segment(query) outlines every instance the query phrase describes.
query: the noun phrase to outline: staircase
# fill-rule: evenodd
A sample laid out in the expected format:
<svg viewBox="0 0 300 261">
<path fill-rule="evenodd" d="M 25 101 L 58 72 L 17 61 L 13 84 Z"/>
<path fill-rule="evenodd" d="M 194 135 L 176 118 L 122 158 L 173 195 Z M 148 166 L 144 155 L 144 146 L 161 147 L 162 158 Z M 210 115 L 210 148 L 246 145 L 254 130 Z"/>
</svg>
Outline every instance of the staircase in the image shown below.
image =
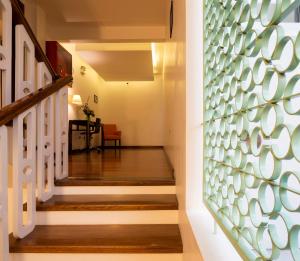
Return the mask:
<svg viewBox="0 0 300 261">
<path fill-rule="evenodd" d="M 130 177 L 126 177 L 124 173 L 129 173 L 125 166 L 109 158 L 109 168 L 99 166 L 101 177 L 83 178 L 84 174 L 94 172 L 89 167 L 94 161 L 86 163 L 86 170 L 81 174 L 81 178 L 69 177 L 56 182 L 56 193 L 48 200 L 44 202 L 37 202 L 36 208 L 37 213 L 35 230 L 22 240 L 17 239 L 11 234 L 10 243 L 11 260 L 34 260 L 47 259 L 54 255 L 57 260 L 76 260 L 85 256 L 91 260 L 124 260 L 182 260 L 182 245 L 178 222 L 178 204 L 175 192 L 175 182 L 172 175 L 172 169 L 157 166 L 153 169 L 158 174 L 150 179 L 136 176 L 132 173 Z M 135 160 L 137 164 L 141 162 L 144 167 L 135 167 L 133 171 L 139 174 L 143 169 L 147 170 L 147 165 L 152 159 L 147 158 L 145 153 L 145 159 Z M 106 177 L 107 169 L 120 174 Z M 105 154 L 110 153 L 106 151 L 101 154 L 90 152 L 100 158 Z M 159 176 L 160 172 L 170 173 L 167 178 Z M 163 154 L 162 150 L 153 150 L 154 154 Z M 69 172 L 74 175 L 71 161 L 69 167 Z M 27 211 L 27 204 L 25 203 L 22 210 Z M 123 154 L 129 153 L 123 150 Z M 133 152 L 132 156 L 139 152 Z M 98 162 L 96 157 L 94 162 Z M 165 165 L 169 165 L 166 160 Z"/>
<path fill-rule="evenodd" d="M 177 224 L 178 206 L 175 194 L 115 195 L 94 195 L 76 195 L 56 195 L 48 201 L 37 205 L 37 225 L 34 231 L 22 240 L 15 239 L 11 234 L 10 239 L 11 260 L 47 260 L 49 254 L 56 254 L 55 259 L 60 260 L 76 260 L 77 254 L 86 255 L 94 254 L 94 257 L 103 260 L 146 260 L 181 260 L 182 246 L 179 228 Z M 65 254 L 69 254 L 69 259 L 67 259 Z"/>
<path fill-rule="evenodd" d="M 151 260 L 172 261 L 182 260 L 183 248 L 178 223 L 178 204 L 176 196 L 175 181 L 172 175 L 166 178 L 151 178 L 147 177 L 130 179 L 116 178 L 101 179 L 86 177 L 72 177 L 72 169 L 69 170 L 67 115 L 67 85 L 72 81 L 72 77 L 59 78 L 55 73 L 25 18 L 17 0 L 0 0 L 2 7 L 3 25 L 3 41 L 0 49 L 1 61 L 1 69 L 5 75 L 2 88 L 2 106 L 0 113 L 0 261 L 33 261 L 37 260 L 50 261 L 82 260 L 123 261 Z M 8 188 L 9 164 L 12 168 L 13 186 Z M 12 197 L 12 203 L 8 206 L 8 192 Z M 12 213 L 12 218 L 8 217 L 8 207 Z M 165 167 L 166 171 L 172 173 L 171 167 Z M 146 166 L 156 165 L 155 160 Z M 12 231 L 8 231 L 9 224 L 12 224 Z"/>
</svg>

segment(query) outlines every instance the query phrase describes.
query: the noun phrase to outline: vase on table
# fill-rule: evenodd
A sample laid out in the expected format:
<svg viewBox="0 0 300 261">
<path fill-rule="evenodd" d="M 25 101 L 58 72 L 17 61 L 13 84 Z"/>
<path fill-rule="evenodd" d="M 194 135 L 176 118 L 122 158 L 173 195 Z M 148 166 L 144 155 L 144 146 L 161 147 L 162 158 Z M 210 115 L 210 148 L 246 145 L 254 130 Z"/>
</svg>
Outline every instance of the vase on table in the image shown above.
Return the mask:
<svg viewBox="0 0 300 261">
<path fill-rule="evenodd" d="M 91 115 L 86 115 L 86 119 L 89 123 L 91 120 Z"/>
</svg>

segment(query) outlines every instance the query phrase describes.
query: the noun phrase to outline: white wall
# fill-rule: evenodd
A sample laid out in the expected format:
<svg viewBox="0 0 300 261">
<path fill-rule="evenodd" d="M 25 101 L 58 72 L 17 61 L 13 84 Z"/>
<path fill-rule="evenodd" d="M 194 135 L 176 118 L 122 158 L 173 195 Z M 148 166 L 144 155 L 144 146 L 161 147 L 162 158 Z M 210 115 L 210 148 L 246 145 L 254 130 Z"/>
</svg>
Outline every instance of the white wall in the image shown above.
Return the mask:
<svg viewBox="0 0 300 261">
<path fill-rule="evenodd" d="M 25 7 L 25 16 L 33 31 L 36 35 L 37 29 L 37 0 L 21 0 L 23 3 Z"/>
<path fill-rule="evenodd" d="M 125 82 L 106 82 L 87 64 L 76 53 L 74 44 L 64 44 L 64 46 L 73 56 L 73 78 L 74 76 L 73 88 L 69 89 L 70 94 L 80 94 L 84 103 L 90 95 L 89 103 L 90 107 L 95 111 L 96 116 L 101 118 L 103 123 L 115 123 L 122 132 L 122 145 L 137 146 L 163 146 L 163 140 L 164 105 L 162 82 L 162 75 L 156 75 L 154 81 L 136 82 L 129 82 L 128 86 Z M 85 118 L 78 106 L 69 105 L 69 119 L 81 118 Z M 80 67 L 84 66 L 87 68 L 85 76 L 80 74 Z M 95 105 L 93 97 L 95 93 L 98 97 L 99 103 Z M 84 140 L 81 141 L 79 147 L 84 147 Z"/>
<path fill-rule="evenodd" d="M 101 116 L 104 122 L 109 123 L 117 123 L 119 128 L 122 130 L 122 134 L 124 137 L 123 145 L 156 145 L 160 146 L 163 145 L 163 129 L 164 115 L 162 78 L 159 74 L 153 82 L 131 82 L 127 85 L 123 82 L 106 82 L 101 89 L 101 100 L 100 102 Z"/>
<path fill-rule="evenodd" d="M 174 35 L 172 40 L 168 41 L 165 45 L 164 68 L 164 82 L 166 113 L 165 131 L 166 149 L 175 170 L 177 189 L 177 193 L 180 205 L 180 216 L 179 221 L 184 244 L 184 260 L 189 261 L 198 261 L 202 259 L 210 261 L 233 260 L 240 260 L 240 258 L 235 250 L 222 232 L 215 224 L 214 220 L 204 205 L 202 199 L 202 153 L 203 149 L 202 144 L 202 83 L 203 79 L 202 66 L 202 60 L 203 56 L 202 49 L 203 40 L 202 27 L 202 1 L 196 0 L 176 0 L 174 4 L 175 21 L 174 26 Z"/>
<path fill-rule="evenodd" d="M 186 0 L 176 0 L 174 3 L 174 29 L 172 39 L 165 43 L 164 58 L 163 79 L 165 94 L 165 109 L 166 113 L 165 130 L 165 147 L 174 168 L 176 177 L 176 187 L 179 204 L 179 224 L 184 246 L 184 261 L 198 261 L 202 260 L 200 251 L 192 231 L 190 223 L 187 216 L 186 207 L 186 127 L 186 40 Z"/>
<path fill-rule="evenodd" d="M 25 6 L 25 16 L 34 33 L 42 48 L 45 52 L 45 48 L 46 34 L 47 33 L 46 26 L 46 14 L 44 10 L 38 5 L 38 0 L 21 0 Z"/>
</svg>

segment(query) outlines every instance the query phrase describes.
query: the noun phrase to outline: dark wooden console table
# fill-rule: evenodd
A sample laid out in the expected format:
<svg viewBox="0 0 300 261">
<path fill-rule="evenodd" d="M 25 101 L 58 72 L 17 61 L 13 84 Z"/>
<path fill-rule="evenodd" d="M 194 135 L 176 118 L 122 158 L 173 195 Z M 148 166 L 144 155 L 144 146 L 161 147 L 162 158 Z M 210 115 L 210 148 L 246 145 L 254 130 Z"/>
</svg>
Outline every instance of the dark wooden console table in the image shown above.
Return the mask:
<svg viewBox="0 0 300 261">
<path fill-rule="evenodd" d="M 73 132 L 78 132 L 85 133 L 86 141 L 86 145 L 85 150 L 89 151 L 90 147 L 90 139 L 91 135 L 89 134 L 94 131 L 96 127 L 99 127 L 101 133 L 101 123 L 100 126 L 97 126 L 96 122 L 92 121 L 82 120 L 69 120 L 69 153 L 72 153 L 73 149 L 72 148 L 72 140 Z"/>
</svg>

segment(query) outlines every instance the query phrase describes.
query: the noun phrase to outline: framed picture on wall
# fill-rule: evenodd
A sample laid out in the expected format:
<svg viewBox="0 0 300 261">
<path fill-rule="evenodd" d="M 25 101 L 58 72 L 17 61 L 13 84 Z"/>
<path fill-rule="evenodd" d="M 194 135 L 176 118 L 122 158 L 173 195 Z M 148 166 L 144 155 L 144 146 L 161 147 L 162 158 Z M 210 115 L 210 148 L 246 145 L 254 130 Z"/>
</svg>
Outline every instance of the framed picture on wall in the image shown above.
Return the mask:
<svg viewBox="0 0 300 261">
<path fill-rule="evenodd" d="M 94 95 L 94 103 L 96 103 L 97 105 L 98 101 L 98 96 L 96 95 Z"/>
</svg>

